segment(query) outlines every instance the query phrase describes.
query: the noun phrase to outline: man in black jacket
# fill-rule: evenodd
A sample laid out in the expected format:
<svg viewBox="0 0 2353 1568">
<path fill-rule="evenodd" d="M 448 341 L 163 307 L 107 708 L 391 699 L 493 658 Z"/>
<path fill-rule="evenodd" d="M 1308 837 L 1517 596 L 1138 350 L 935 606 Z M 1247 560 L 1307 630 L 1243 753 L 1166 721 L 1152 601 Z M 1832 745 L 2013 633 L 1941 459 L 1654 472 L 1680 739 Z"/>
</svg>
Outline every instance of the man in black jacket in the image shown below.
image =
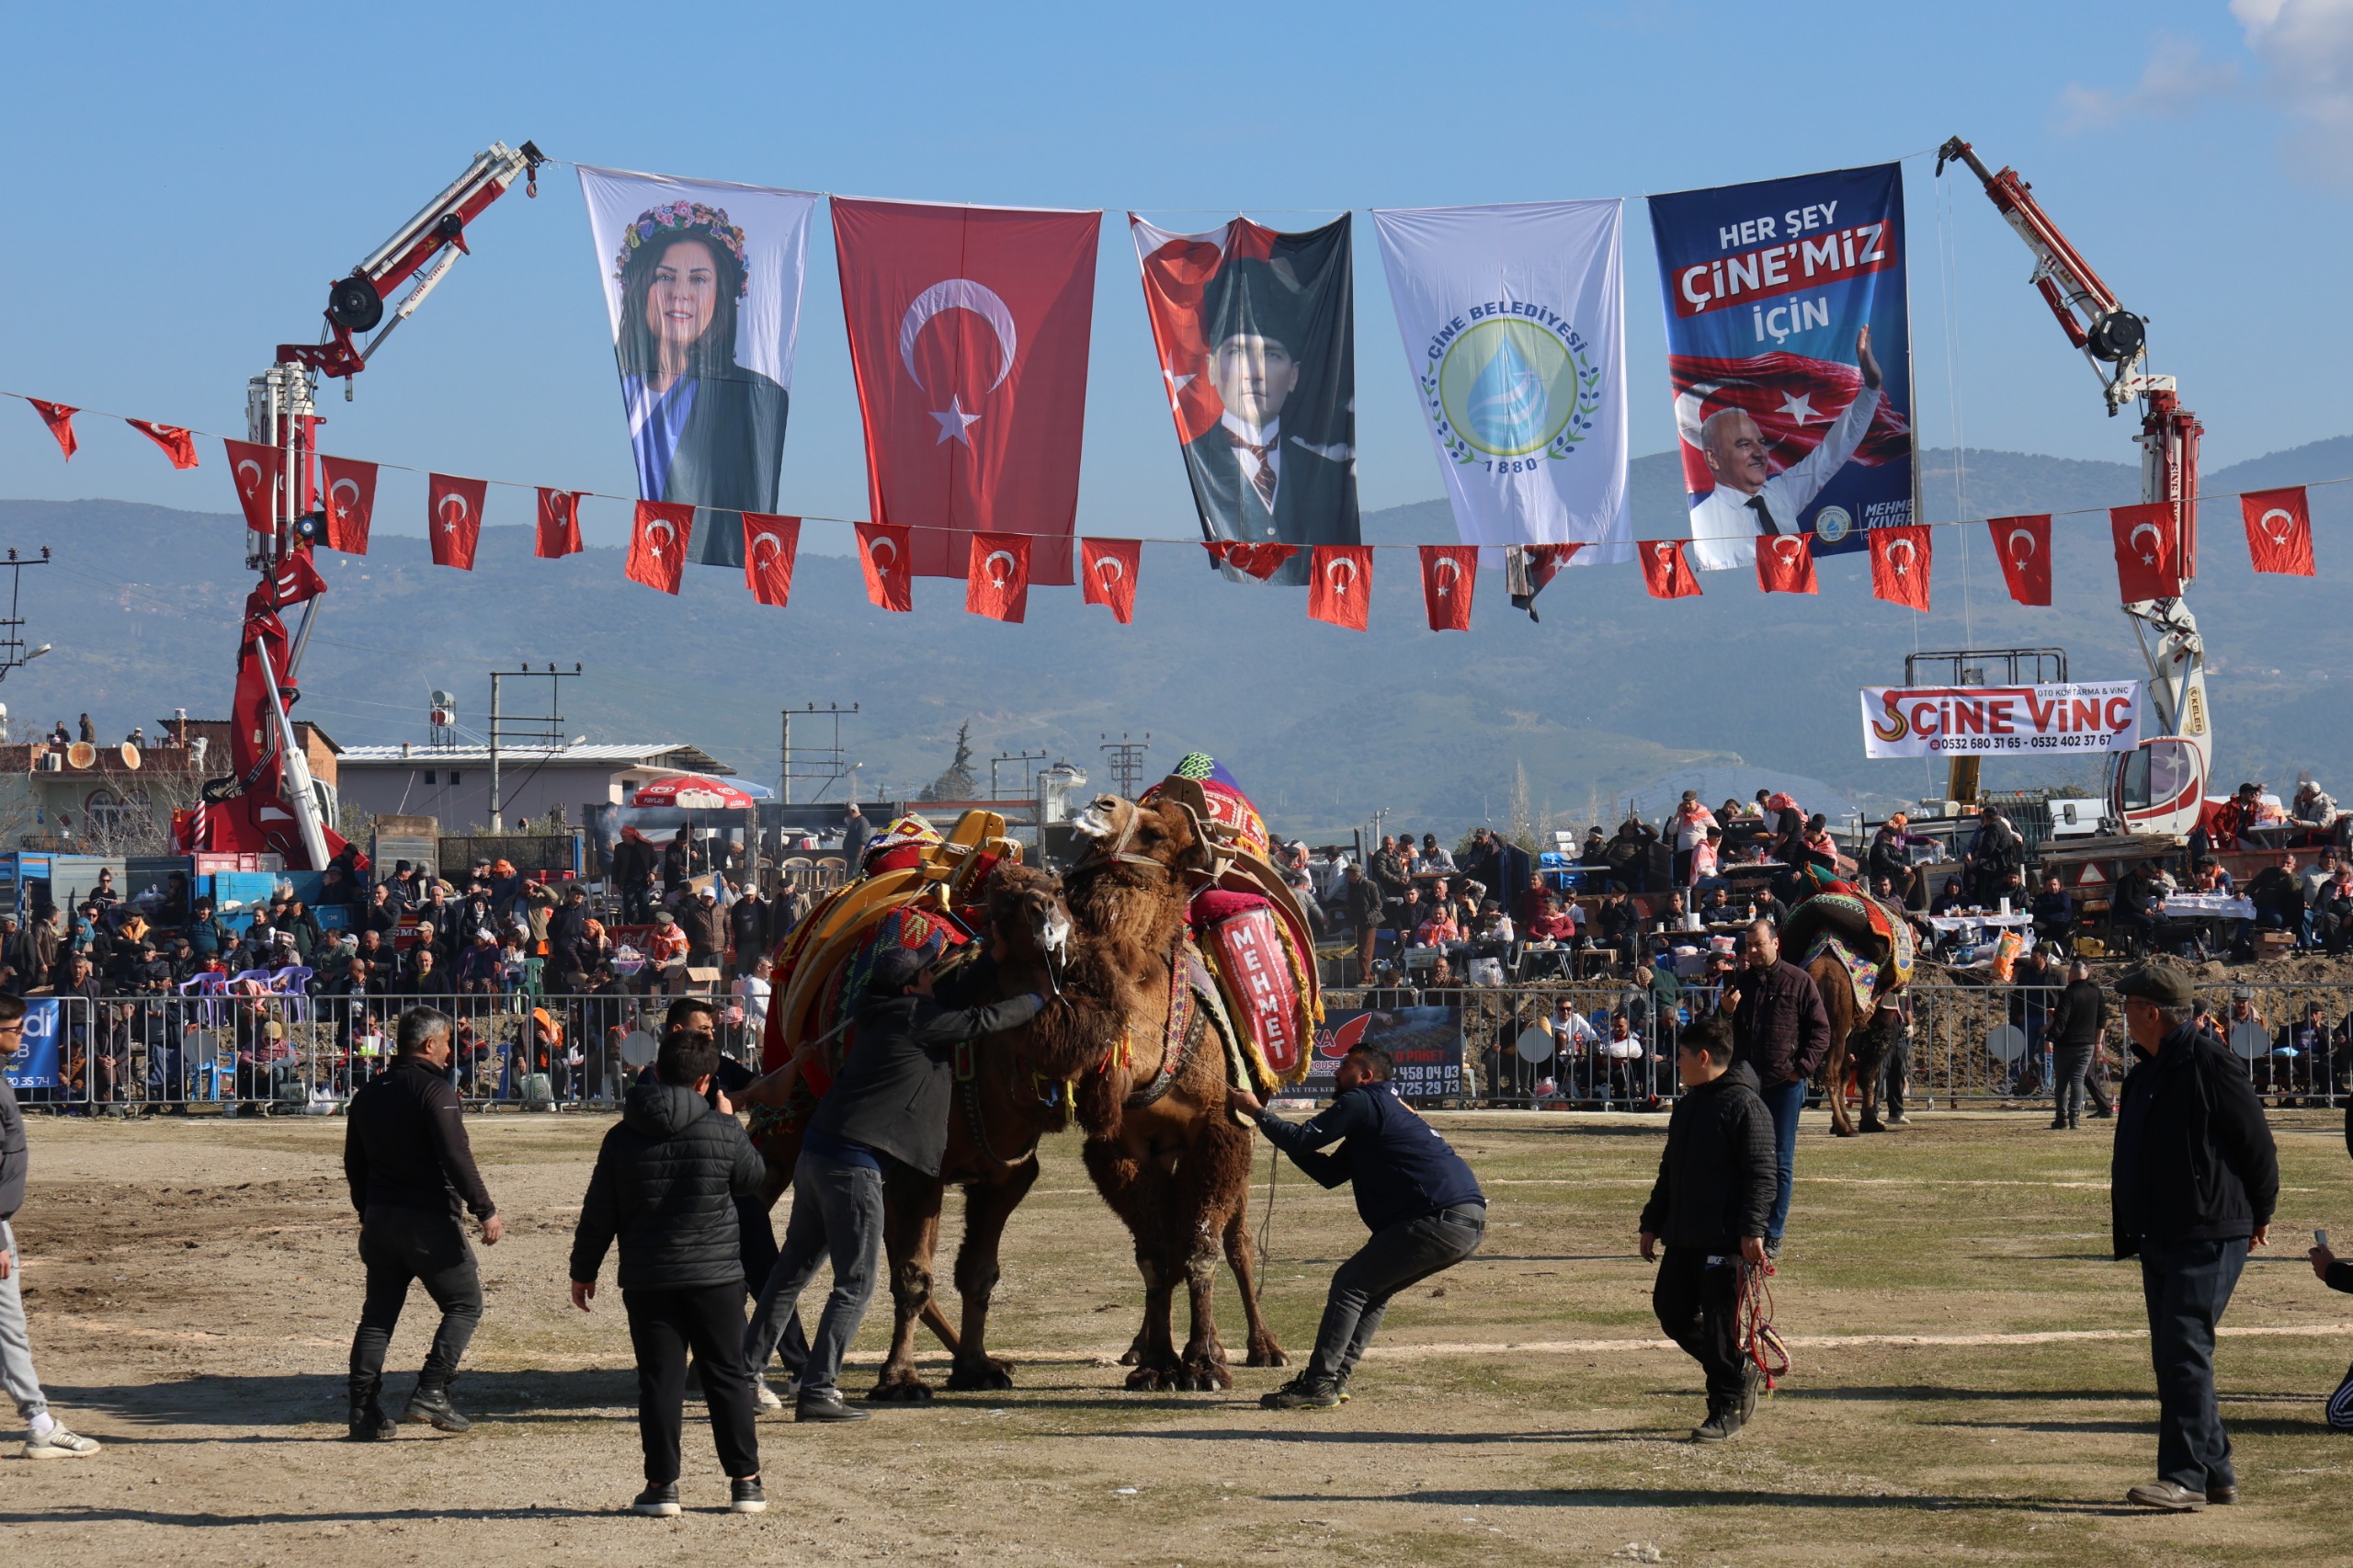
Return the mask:
<svg viewBox="0 0 2353 1568">
<path fill-rule="evenodd" d="M 2189 976 L 2177 966 L 2150 962 L 2127 972 L 2118 983 L 2127 1036 L 2139 1061 L 2123 1085 L 2112 1157 L 2112 1210 L 2116 1257 L 2139 1256 L 2161 1411 L 2157 1481 L 2131 1488 L 2127 1501 L 2168 1512 L 2191 1512 L 2238 1498 L 2231 1446 L 2219 1416 L 2211 1369 L 2216 1331 L 2251 1246 L 2265 1246 L 2279 1186 L 2275 1145 L 2243 1062 L 2194 1023 Z"/>
<path fill-rule="evenodd" d="M 1343 873 L 1342 913 L 1358 950 L 1360 978 L 1370 977 L 1377 947 L 1377 934 L 1386 907 L 1381 889 L 1357 866 L 1349 865 Z"/>
<path fill-rule="evenodd" d="M 793 1175 L 793 1208 L 783 1245 L 743 1336 L 745 1360 L 762 1370 L 819 1263 L 830 1260 L 835 1280 L 798 1383 L 797 1421 L 862 1421 L 868 1414 L 845 1404 L 837 1388 L 841 1361 L 870 1302 L 881 1242 L 884 1162 L 892 1160 L 936 1178 L 944 1155 L 952 1090 L 952 1054 L 960 1043 L 1020 1026 L 1042 1009 L 1044 1000 L 1033 993 L 988 1005 L 964 1006 L 994 980 L 994 965 L 980 963 L 956 976 L 949 992 L 935 998 L 932 971 L 914 950 L 891 947 L 877 957 L 848 1056 L 810 1121 Z"/>
<path fill-rule="evenodd" d="M 2089 977 L 2089 965 L 2078 959 L 2070 965 L 2068 983 L 2059 995 L 2049 1020 L 2049 1036 L 2053 1051 L 2054 1118 L 2052 1130 L 2079 1129 L 2084 1103 L 2088 1096 L 2097 1118 L 2109 1117 L 2112 1108 L 2092 1073 L 2108 1017 L 2106 994 Z"/>
<path fill-rule="evenodd" d="M 1323 1113 L 1302 1124 L 1286 1123 L 1244 1087 L 1228 1088 L 1229 1108 L 1255 1119 L 1260 1131 L 1302 1170 L 1327 1189 L 1350 1182 L 1359 1217 L 1372 1233 L 1365 1244 L 1336 1270 L 1311 1359 L 1296 1379 L 1261 1400 L 1268 1409 L 1331 1408 L 1347 1400 L 1348 1381 L 1396 1293 L 1470 1256 L 1483 1240 L 1487 1203 L 1472 1172 L 1431 1126 L 1400 1098 L 1391 1083 L 1392 1062 L 1385 1051 L 1358 1044 L 1335 1068 L 1335 1100 Z M 1336 1141 L 1336 1153 L 1320 1152 Z"/>
<path fill-rule="evenodd" d="M 1817 986 L 1808 971 L 1782 960 L 1778 930 L 1772 922 L 1761 919 L 1752 924 L 1745 938 L 1744 968 L 1722 989 L 1719 1007 L 1731 1017 L 1734 1041 L 1733 1061 L 1749 1064 L 1757 1078 L 1758 1093 L 1774 1122 L 1778 1172 L 1776 1195 L 1768 1221 L 1767 1256 L 1778 1258 L 1792 1196 L 1796 1133 L 1808 1084 L 1826 1058 L 1830 1045 L 1828 1017 Z"/>
<path fill-rule="evenodd" d="M 690 1348 L 699 1372 L 720 1460 L 732 1483 L 732 1512 L 764 1512 L 751 1379 L 740 1358 L 745 1285 L 736 1199 L 757 1191 L 766 1169 L 723 1094 L 712 1093 L 719 1053 L 710 1033 L 671 1029 L 659 1047 L 653 1076 L 628 1091 L 620 1121 L 604 1138 L 585 1199 L 569 1262 L 573 1304 L 588 1312 L 604 1255 L 619 1239 L 619 1277 L 637 1366 L 641 1437 L 647 1484 L 631 1506 L 650 1517 L 677 1516 L 685 1373 Z"/>
<path fill-rule="evenodd" d="M 1765 1265 L 1764 1232 L 1777 1186 L 1773 1126 L 1747 1062 L 1733 1063 L 1732 1032 L 1720 1016 L 1693 1025 L 1679 1040 L 1676 1063 L 1686 1092 L 1673 1110 L 1656 1183 L 1639 1220 L 1643 1259 L 1651 1261 L 1661 1240 L 1666 1248 L 1654 1288 L 1654 1310 L 1665 1332 L 1702 1365 L 1709 1409 L 1691 1439 L 1702 1443 L 1728 1440 L 1752 1417 L 1764 1374 L 1740 1346 L 1739 1312 L 1743 1269 Z"/>
<path fill-rule="evenodd" d="M 443 1315 L 414 1392 L 400 1418 L 456 1433 L 471 1426 L 451 1405 L 448 1391 L 482 1314 L 483 1299 L 477 1264 L 458 1219 L 463 1206 L 478 1219 L 484 1245 L 495 1245 L 503 1225 L 471 1154 L 459 1096 L 449 1081 L 453 1021 L 438 1010 L 418 1006 L 400 1018 L 393 1066 L 358 1090 L 348 1108 L 344 1164 L 352 1205 L 361 1219 L 359 1252 L 367 1272 L 366 1296 L 349 1358 L 349 1437 L 361 1442 L 390 1437 L 394 1428 L 379 1403 L 383 1361 L 412 1282 L 421 1282 Z"/>
</svg>

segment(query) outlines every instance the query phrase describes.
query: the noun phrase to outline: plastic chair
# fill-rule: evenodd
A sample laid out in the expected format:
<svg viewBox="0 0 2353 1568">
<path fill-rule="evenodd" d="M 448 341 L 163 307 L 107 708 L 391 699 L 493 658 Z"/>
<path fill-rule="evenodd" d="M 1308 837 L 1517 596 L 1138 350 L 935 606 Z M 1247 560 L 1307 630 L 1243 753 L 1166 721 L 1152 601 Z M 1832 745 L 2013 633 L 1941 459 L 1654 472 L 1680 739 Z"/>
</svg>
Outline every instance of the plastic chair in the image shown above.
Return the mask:
<svg viewBox="0 0 2353 1568">
<path fill-rule="evenodd" d="M 199 1028 L 217 1028 L 225 1021 L 226 1005 L 218 999 L 226 995 L 228 989 L 228 977 L 221 973 L 208 971 L 194 975 L 176 987 L 181 995 L 199 997 L 194 1011 Z"/>
<path fill-rule="evenodd" d="M 308 1021 L 313 1014 L 308 987 L 313 977 L 313 969 L 300 965 L 290 965 L 279 969 L 268 977 L 268 994 L 286 999 L 285 1015 L 288 1021 Z"/>
</svg>

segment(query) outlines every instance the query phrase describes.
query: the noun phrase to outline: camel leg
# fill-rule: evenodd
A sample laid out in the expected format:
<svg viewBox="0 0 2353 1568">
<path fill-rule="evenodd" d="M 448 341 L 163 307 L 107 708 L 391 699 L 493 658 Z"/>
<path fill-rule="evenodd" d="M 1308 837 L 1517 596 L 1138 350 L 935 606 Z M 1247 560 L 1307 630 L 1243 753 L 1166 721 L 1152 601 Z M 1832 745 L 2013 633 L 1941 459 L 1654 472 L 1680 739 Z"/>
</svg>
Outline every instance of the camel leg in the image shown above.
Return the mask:
<svg viewBox="0 0 2353 1568">
<path fill-rule="evenodd" d="M 1184 1370 L 1177 1387 L 1194 1391 L 1225 1390 L 1233 1386 L 1228 1358 L 1214 1323 L 1214 1281 L 1221 1240 L 1246 1200 L 1252 1145 L 1245 1136 L 1221 1117 L 1210 1121 L 1176 1172 L 1175 1215 L 1183 1217 L 1184 1267 L 1190 1308 L 1190 1335 L 1179 1358 Z"/>
<path fill-rule="evenodd" d="M 1225 1230 L 1224 1249 L 1227 1261 L 1237 1281 L 1248 1325 L 1248 1351 L 1245 1365 L 1253 1368 L 1287 1366 L 1287 1358 L 1264 1320 L 1258 1298 L 1253 1241 L 1246 1217 L 1246 1205 L 1239 1205 Z"/>
<path fill-rule="evenodd" d="M 893 1308 L 893 1331 L 891 1351 L 869 1400 L 881 1402 L 923 1403 L 931 1399 L 931 1390 L 915 1371 L 914 1339 L 916 1324 L 932 1305 L 932 1263 L 938 1241 L 943 1183 L 896 1168 L 886 1175 L 884 1187 L 884 1246 Z"/>
<path fill-rule="evenodd" d="M 1125 1385 L 1134 1391 L 1159 1391 L 1174 1387 L 1181 1368 L 1176 1353 L 1171 1324 L 1174 1286 L 1182 1271 L 1181 1256 L 1171 1256 L 1161 1216 L 1168 1210 L 1167 1179 L 1150 1160 L 1139 1160 L 1121 1145 L 1091 1140 L 1083 1147 L 1083 1158 L 1106 1201 L 1128 1226 L 1134 1239 L 1136 1262 L 1145 1288 L 1145 1308 L 1142 1324 L 1131 1351 L 1137 1359 Z"/>
<path fill-rule="evenodd" d="M 964 1234 L 956 1263 L 956 1282 L 961 1299 L 962 1336 L 947 1385 L 949 1390 L 1004 1390 L 1013 1388 L 1012 1365 L 987 1356 L 985 1346 L 986 1321 L 999 1274 L 1002 1235 L 1012 1212 L 1020 1205 L 1040 1173 L 1035 1155 L 997 1182 L 968 1188 Z"/>
</svg>

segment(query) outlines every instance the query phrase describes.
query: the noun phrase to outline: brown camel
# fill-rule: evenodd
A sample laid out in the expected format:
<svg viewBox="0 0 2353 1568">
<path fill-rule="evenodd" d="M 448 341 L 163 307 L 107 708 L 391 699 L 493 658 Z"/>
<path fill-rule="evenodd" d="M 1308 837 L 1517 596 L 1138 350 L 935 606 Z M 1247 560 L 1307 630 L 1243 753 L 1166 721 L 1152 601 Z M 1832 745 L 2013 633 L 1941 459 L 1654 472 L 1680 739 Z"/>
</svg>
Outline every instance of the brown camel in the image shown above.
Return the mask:
<svg viewBox="0 0 2353 1568">
<path fill-rule="evenodd" d="M 1851 980 L 1837 960 L 1825 954 L 1806 967 L 1820 991 L 1829 1023 L 1830 1047 L 1823 1070 L 1822 1087 L 1833 1117 L 1836 1134 L 1844 1137 L 1887 1131 L 1880 1114 L 1881 1081 L 1886 1059 L 1895 1043 L 1902 1026 L 1892 994 L 1883 994 L 1869 1020 L 1859 1020 Z M 1847 1103 L 1846 1074 L 1850 1068 L 1856 1073 L 1861 1099 L 1861 1121 L 1859 1129 Z"/>
</svg>

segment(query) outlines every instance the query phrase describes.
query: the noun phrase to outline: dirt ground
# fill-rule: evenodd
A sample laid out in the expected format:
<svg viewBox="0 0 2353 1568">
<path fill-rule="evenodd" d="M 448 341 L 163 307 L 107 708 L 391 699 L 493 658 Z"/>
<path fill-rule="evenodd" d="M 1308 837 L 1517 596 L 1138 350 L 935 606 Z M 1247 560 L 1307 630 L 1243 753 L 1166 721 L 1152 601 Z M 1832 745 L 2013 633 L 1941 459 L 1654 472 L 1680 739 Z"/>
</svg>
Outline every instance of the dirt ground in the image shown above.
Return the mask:
<svg viewBox="0 0 2353 1568">
<path fill-rule="evenodd" d="M 1240 1370 L 1232 1395 L 1131 1396 L 1111 1361 L 1133 1330 L 1140 1293 L 1121 1230 L 1084 1182 L 1073 1140 L 1051 1141 L 1039 1193 L 1014 1221 L 995 1345 L 1019 1363 L 1018 1391 L 890 1408 L 852 1429 L 761 1425 L 771 1513 L 731 1517 L 706 1429 L 688 1426 L 684 1517 L 665 1523 L 617 1515 L 640 1481 L 626 1333 L 611 1290 L 588 1317 L 565 1302 L 564 1256 L 601 1121 L 507 1116 L 470 1124 L 509 1231 L 483 1257 L 490 1305 L 459 1396 L 479 1425 L 462 1438 L 413 1427 L 372 1449 L 341 1442 L 341 1371 L 360 1281 L 339 1173 L 340 1120 L 33 1121 L 34 1187 L 18 1222 L 37 1354 L 60 1413 L 108 1447 L 86 1462 L 0 1461 L 0 1534 L 9 1560 L 63 1565 L 173 1562 L 306 1564 L 388 1551 L 438 1564 L 643 1562 L 714 1552 L 757 1562 L 1367 1562 L 1532 1560 L 1605 1563 L 2227 1562 L 2344 1561 L 2342 1472 L 2348 1443 L 2321 1420 L 2353 1340 L 2353 1304 L 2323 1290 L 2301 1256 L 2315 1224 L 2353 1235 L 2345 1148 L 2334 1116 L 2278 1114 L 2286 1177 L 2275 1250 L 2251 1264 L 2228 1320 L 2219 1366 L 2245 1500 L 2194 1517 L 2154 1517 L 2121 1506 L 2123 1490 L 2154 1473 L 2154 1408 L 2134 1268 L 2107 1259 L 2107 1130 L 2050 1134 L 2033 1116 L 1927 1115 L 1889 1137 L 1837 1142 L 1809 1116 L 1776 1318 L 1795 1344 L 1796 1371 L 1734 1444 L 1701 1450 L 1680 1440 L 1701 1412 L 1693 1366 L 1656 1339 L 1633 1221 L 1662 1144 L 1661 1118 L 1468 1112 L 1434 1118 L 1482 1173 L 1495 1204 L 1487 1250 L 1398 1302 L 1345 1408 L 1277 1415 L 1256 1402 L 1286 1373 Z M 1287 1167 L 1274 1193 L 1267 1303 L 1285 1346 L 1304 1351 L 1331 1267 L 1362 1235 L 1345 1193 L 1323 1193 Z M 403 1396 L 430 1327 L 420 1305 L 395 1341 L 393 1392 Z M 879 1312 L 858 1346 L 870 1368 L 884 1327 Z M 1229 1287 L 1221 1297 L 1232 1343 L 1241 1318 Z M 1267 1211 L 1263 1154 L 1253 1222 Z"/>
</svg>

